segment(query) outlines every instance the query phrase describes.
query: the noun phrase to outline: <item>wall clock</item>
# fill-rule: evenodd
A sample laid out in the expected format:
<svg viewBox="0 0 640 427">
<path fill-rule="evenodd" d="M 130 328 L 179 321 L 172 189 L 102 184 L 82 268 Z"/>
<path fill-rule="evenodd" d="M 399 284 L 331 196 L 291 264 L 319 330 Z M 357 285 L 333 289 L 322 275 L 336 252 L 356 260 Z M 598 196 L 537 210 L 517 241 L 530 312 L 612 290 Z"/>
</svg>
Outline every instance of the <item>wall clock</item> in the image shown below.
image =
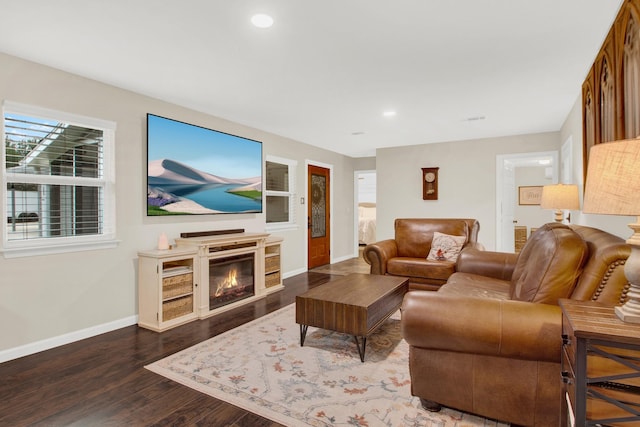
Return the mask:
<svg viewBox="0 0 640 427">
<path fill-rule="evenodd" d="M 430 168 L 422 168 L 423 200 L 438 200 L 438 167 L 432 167 Z"/>
</svg>

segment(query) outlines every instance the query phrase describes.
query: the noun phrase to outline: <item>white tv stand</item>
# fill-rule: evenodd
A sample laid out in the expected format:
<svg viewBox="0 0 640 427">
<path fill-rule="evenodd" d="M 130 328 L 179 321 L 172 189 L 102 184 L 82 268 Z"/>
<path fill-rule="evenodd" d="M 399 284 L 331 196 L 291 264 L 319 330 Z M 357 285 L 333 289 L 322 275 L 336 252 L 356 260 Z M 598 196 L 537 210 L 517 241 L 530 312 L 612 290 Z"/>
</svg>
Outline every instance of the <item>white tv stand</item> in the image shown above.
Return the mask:
<svg viewBox="0 0 640 427">
<path fill-rule="evenodd" d="M 242 233 L 176 238 L 176 249 L 139 252 L 139 326 L 159 332 L 194 320 L 206 318 L 232 309 L 264 297 L 269 294 L 283 289 L 281 271 L 281 246 L 282 238 L 270 236 L 266 233 Z M 254 295 L 211 310 L 209 308 L 209 262 L 214 259 L 254 253 Z"/>
</svg>

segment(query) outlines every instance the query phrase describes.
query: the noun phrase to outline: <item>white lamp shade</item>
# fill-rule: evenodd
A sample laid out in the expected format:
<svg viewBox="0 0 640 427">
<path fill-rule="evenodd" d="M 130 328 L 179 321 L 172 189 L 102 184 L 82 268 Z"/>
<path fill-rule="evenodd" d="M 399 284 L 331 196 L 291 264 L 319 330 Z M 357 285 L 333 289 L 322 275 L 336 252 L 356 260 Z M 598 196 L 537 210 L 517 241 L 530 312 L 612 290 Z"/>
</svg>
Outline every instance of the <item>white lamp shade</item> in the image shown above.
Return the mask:
<svg viewBox="0 0 640 427">
<path fill-rule="evenodd" d="M 557 184 L 555 185 L 547 185 L 543 187 L 540 206 L 544 209 L 559 209 L 576 210 L 580 209 L 579 195 L 578 186 L 571 184 Z"/>
<path fill-rule="evenodd" d="M 585 213 L 599 214 L 628 215 L 640 216 L 640 140 L 635 139 L 597 144 L 590 149 L 583 209 Z"/>
</svg>

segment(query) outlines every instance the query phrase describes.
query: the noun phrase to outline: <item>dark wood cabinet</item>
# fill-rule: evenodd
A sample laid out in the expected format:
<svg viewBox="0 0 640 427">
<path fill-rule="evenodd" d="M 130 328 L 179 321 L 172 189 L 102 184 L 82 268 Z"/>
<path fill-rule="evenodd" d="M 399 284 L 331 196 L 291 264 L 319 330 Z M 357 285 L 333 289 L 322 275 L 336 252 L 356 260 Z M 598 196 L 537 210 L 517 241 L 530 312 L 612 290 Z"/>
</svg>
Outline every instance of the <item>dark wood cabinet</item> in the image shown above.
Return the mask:
<svg viewBox="0 0 640 427">
<path fill-rule="evenodd" d="M 562 373 L 561 378 L 564 388 L 564 404 L 563 425 L 582 426 L 635 426 L 640 424 L 640 326 L 623 322 L 613 313 L 615 308 L 588 301 L 560 300 L 563 315 L 562 348 Z"/>
</svg>

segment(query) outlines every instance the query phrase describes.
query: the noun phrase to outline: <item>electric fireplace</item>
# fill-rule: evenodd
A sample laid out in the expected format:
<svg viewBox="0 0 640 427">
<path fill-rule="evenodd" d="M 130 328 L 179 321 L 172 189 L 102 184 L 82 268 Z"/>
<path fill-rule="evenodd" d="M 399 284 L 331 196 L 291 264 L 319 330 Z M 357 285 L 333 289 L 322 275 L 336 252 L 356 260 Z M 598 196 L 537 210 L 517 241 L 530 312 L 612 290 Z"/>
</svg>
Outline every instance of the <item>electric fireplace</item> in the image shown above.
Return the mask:
<svg viewBox="0 0 640 427">
<path fill-rule="evenodd" d="M 253 296 L 255 293 L 255 253 L 251 252 L 234 256 L 230 256 L 222 258 L 213 258 L 209 259 L 209 310 L 213 310 L 219 307 Z"/>
<path fill-rule="evenodd" d="M 185 233 L 179 238 L 175 239 L 178 248 L 193 248 L 196 252 L 196 260 L 194 268 L 195 298 L 198 317 L 202 319 L 227 311 L 264 297 L 270 293 L 283 289 L 280 268 L 280 246 L 281 238 L 271 237 L 266 233 L 245 233 L 243 229 Z"/>
</svg>

